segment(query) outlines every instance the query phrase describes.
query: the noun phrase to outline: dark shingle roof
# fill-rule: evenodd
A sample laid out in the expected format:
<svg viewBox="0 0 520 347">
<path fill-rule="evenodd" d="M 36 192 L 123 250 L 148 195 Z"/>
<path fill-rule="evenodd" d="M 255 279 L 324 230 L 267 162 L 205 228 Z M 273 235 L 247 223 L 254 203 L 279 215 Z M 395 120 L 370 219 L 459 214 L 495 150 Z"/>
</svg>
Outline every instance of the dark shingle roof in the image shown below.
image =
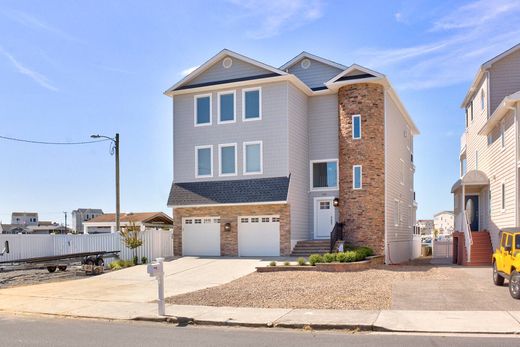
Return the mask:
<svg viewBox="0 0 520 347">
<path fill-rule="evenodd" d="M 287 200 L 290 177 L 275 177 L 273 178 L 249 179 L 216 181 L 212 181 L 181 183 L 173 183 L 168 201 L 168 206 L 199 205 L 228 204 L 278 202 Z"/>
</svg>

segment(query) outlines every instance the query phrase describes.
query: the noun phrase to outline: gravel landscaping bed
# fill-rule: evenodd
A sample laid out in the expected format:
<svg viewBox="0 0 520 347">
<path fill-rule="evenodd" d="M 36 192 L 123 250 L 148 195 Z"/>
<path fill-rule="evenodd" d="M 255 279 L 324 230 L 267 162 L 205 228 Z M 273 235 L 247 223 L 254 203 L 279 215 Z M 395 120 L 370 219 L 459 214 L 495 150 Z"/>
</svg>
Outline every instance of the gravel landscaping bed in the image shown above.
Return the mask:
<svg viewBox="0 0 520 347">
<path fill-rule="evenodd" d="M 173 304 L 220 306 L 243 307 L 279 308 L 350 309 L 370 310 L 375 309 L 389 309 L 391 305 L 392 291 L 393 284 L 403 281 L 440 280 L 448 278 L 452 269 L 448 268 L 439 268 L 423 265 L 383 266 L 363 271 L 343 273 L 329 273 L 313 271 L 305 272 L 288 272 L 254 273 L 223 285 L 167 298 L 167 302 Z"/>
<path fill-rule="evenodd" d="M 5 288 L 39 284 L 44 283 L 64 281 L 85 278 L 84 272 L 77 272 L 74 268 L 63 271 L 57 271 L 54 273 L 50 273 L 45 269 L 15 270 L 14 271 L 6 270 L 0 271 L 0 289 Z"/>
</svg>

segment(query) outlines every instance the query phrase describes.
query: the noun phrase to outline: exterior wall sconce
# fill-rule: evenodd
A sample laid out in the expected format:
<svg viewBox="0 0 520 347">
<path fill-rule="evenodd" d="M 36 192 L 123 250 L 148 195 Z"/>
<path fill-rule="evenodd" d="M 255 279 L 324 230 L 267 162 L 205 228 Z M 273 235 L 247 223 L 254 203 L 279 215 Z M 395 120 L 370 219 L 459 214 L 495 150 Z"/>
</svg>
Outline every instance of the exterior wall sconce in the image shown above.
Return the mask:
<svg viewBox="0 0 520 347">
<path fill-rule="evenodd" d="M 228 221 L 228 223 L 225 223 L 224 227 L 224 231 L 228 232 L 231 231 L 231 225 Z"/>
<path fill-rule="evenodd" d="M 335 197 L 337 198 L 334 198 L 333 202 L 333 206 L 336 207 L 340 206 L 339 205 L 339 198 Z"/>
</svg>

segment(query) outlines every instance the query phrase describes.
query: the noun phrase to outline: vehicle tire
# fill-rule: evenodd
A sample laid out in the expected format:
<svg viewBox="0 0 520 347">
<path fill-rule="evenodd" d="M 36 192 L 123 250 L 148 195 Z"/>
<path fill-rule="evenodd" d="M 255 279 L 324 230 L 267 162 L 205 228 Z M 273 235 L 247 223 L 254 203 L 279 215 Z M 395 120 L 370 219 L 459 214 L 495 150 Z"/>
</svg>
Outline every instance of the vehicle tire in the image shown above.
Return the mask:
<svg viewBox="0 0 520 347">
<path fill-rule="evenodd" d="M 98 257 L 97 259 L 96 257 L 95 263 L 96 267 L 93 273 L 93 274 L 98 275 L 102 273 L 103 272 L 104 262 L 103 258 L 102 257 Z"/>
<path fill-rule="evenodd" d="M 520 299 L 520 273 L 518 273 L 515 269 L 511 274 L 509 281 L 509 288 L 510 294 L 513 298 L 518 299 Z"/>
<path fill-rule="evenodd" d="M 67 268 L 68 267 L 64 265 L 62 266 L 58 266 L 58 270 L 64 272 L 62 271 L 66 271 Z"/>
<path fill-rule="evenodd" d="M 104 266 L 104 259 L 101 257 L 100 257 L 96 259 L 95 264 L 97 266 Z"/>
<path fill-rule="evenodd" d="M 54 273 L 56 271 L 57 267 L 55 266 L 48 266 L 47 269 L 49 273 Z"/>
<path fill-rule="evenodd" d="M 89 259 L 88 257 L 85 261 L 85 265 L 93 265 L 91 266 L 95 265 L 95 261 L 94 259 L 89 257 Z"/>
<path fill-rule="evenodd" d="M 504 277 L 503 277 L 499 274 L 497 269 L 496 262 L 493 262 L 493 281 L 495 285 L 499 286 L 503 286 L 504 284 Z"/>
</svg>

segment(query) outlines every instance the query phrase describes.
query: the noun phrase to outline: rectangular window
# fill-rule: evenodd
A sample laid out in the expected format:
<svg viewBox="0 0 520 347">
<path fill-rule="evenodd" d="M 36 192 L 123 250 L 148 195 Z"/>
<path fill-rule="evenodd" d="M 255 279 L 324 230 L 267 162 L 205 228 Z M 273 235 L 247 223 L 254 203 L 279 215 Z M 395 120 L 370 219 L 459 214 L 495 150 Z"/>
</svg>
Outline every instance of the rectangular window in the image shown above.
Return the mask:
<svg viewBox="0 0 520 347">
<path fill-rule="evenodd" d="M 394 200 L 394 209 L 393 214 L 394 224 L 395 226 L 399 226 L 400 214 L 400 203 L 398 199 Z"/>
<path fill-rule="evenodd" d="M 212 116 L 211 107 L 211 94 L 204 95 L 199 95 L 195 96 L 194 101 L 194 106 L 195 114 L 194 118 L 195 126 L 211 125 L 212 121 L 211 120 Z"/>
<path fill-rule="evenodd" d="M 236 166 L 237 158 L 236 148 L 236 144 L 219 144 L 219 161 L 220 163 L 219 168 L 220 168 L 219 173 L 220 176 L 232 176 L 237 174 Z"/>
<path fill-rule="evenodd" d="M 404 185 L 405 181 L 405 169 L 404 160 L 400 159 L 400 181 L 401 185 Z"/>
<path fill-rule="evenodd" d="M 361 139 L 361 116 L 359 115 L 353 115 L 352 118 L 352 138 L 355 139 Z"/>
<path fill-rule="evenodd" d="M 224 92 L 218 92 L 218 124 L 232 123 L 235 122 L 235 91 L 228 91 Z"/>
<path fill-rule="evenodd" d="M 483 88 L 481 91 L 481 110 L 484 110 L 485 106 L 485 93 Z"/>
<path fill-rule="evenodd" d="M 196 164 L 195 170 L 197 178 L 202 177 L 213 177 L 213 167 L 212 163 L 213 153 L 213 148 L 210 144 L 209 146 L 195 146 L 195 166 Z"/>
<path fill-rule="evenodd" d="M 470 108 L 470 116 L 471 122 L 472 122 L 474 118 L 473 105 L 473 101 L 471 101 Z"/>
<path fill-rule="evenodd" d="M 249 89 L 244 89 L 243 92 L 242 103 L 243 101 L 243 121 L 258 120 L 262 118 L 261 103 L 261 88 L 253 88 Z"/>
<path fill-rule="evenodd" d="M 501 186 L 501 204 L 502 210 L 505 210 L 506 206 L 505 193 L 506 195 L 505 187 L 505 183 L 502 183 Z"/>
<path fill-rule="evenodd" d="M 336 160 L 327 160 L 325 161 L 311 161 L 312 189 L 316 190 L 319 189 L 337 189 L 338 175 L 338 169 L 337 171 L 338 161 Z"/>
<path fill-rule="evenodd" d="M 353 189 L 357 190 L 362 189 L 362 166 L 360 165 L 354 165 L 353 168 Z"/>
<path fill-rule="evenodd" d="M 243 142 L 243 175 L 254 174 L 261 174 L 263 171 L 263 160 L 262 141 L 256 141 L 252 142 Z"/>
</svg>

